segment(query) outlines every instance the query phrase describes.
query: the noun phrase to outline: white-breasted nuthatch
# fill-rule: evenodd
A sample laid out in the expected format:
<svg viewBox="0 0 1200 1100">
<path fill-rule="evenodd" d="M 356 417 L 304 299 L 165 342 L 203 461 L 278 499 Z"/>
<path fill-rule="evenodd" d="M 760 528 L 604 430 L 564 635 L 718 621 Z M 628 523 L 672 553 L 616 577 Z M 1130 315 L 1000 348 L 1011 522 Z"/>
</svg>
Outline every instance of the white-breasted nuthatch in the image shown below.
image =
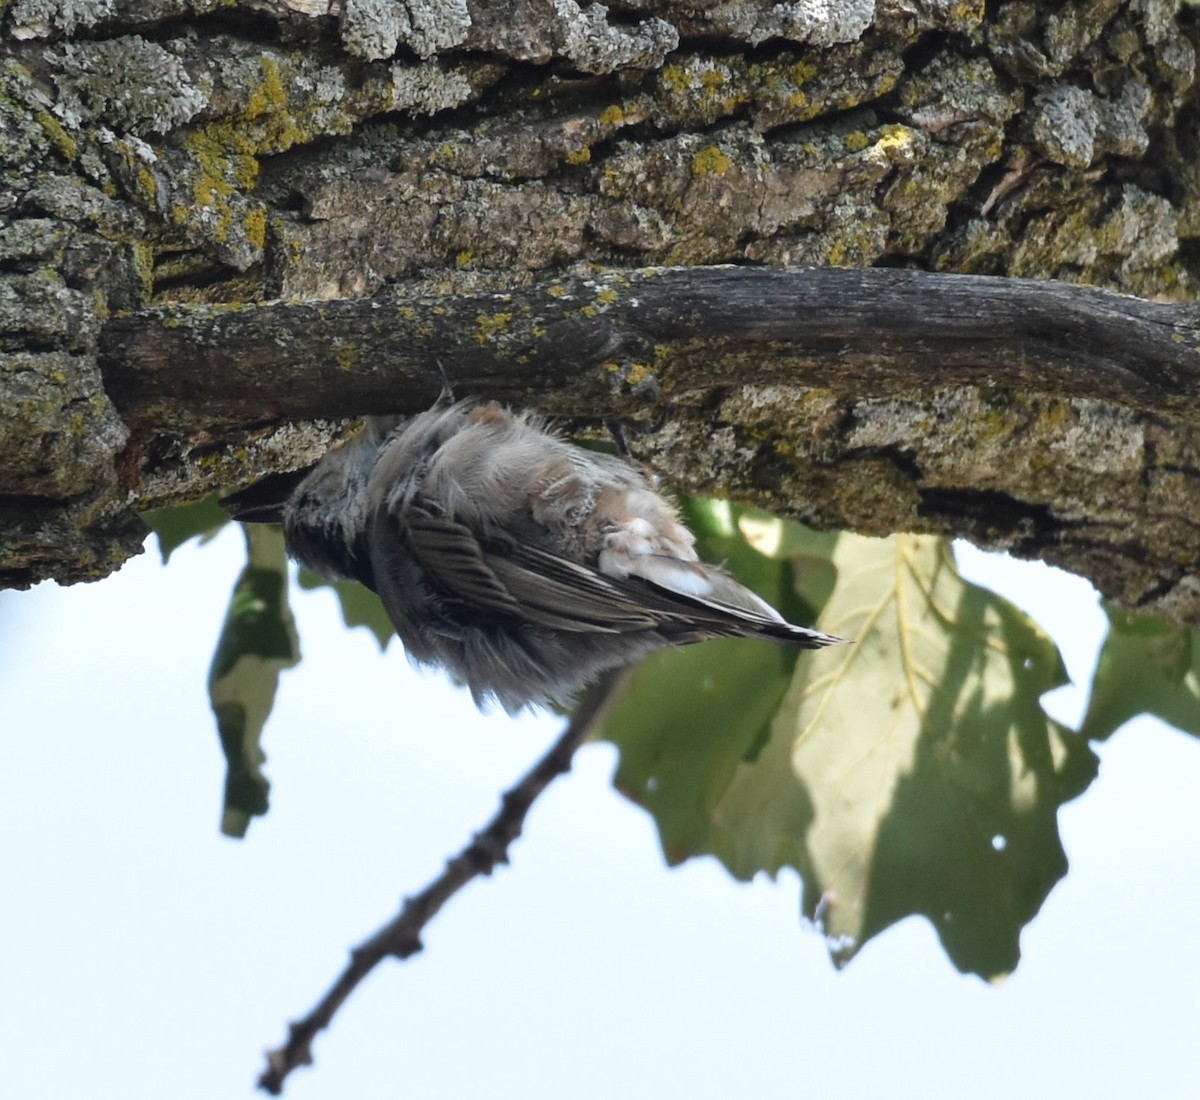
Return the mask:
<svg viewBox="0 0 1200 1100">
<path fill-rule="evenodd" d="M 371 418 L 362 434 L 324 456 L 293 492 L 282 510 L 288 553 L 318 574 L 358 581 L 377 592 L 410 658 L 419 664 L 441 666 L 468 684 L 478 705 L 493 698 L 510 712 L 529 704 L 566 700 L 601 672 L 633 662 L 653 649 L 725 636 L 753 636 L 803 648 L 819 648 L 840 639 L 786 622 L 775 609 L 720 569 L 698 562 L 691 535 L 672 506 L 641 472 L 620 458 L 584 450 L 554 435 L 537 416 L 469 402 L 440 403 L 413 418 Z"/>
</svg>

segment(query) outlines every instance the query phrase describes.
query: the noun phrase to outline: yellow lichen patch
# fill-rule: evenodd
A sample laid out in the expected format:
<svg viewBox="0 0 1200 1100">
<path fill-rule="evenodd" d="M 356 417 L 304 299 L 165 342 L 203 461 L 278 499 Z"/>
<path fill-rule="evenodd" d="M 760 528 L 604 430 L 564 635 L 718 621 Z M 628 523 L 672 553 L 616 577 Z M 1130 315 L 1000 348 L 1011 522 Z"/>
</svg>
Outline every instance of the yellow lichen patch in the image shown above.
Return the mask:
<svg viewBox="0 0 1200 1100">
<path fill-rule="evenodd" d="M 653 370 L 646 364 L 638 362 L 630 365 L 626 373 L 625 381 L 630 387 L 635 387 L 646 381 L 649 378 L 653 376 Z"/>
<path fill-rule="evenodd" d="M 143 167 L 138 170 L 136 174 L 137 183 L 141 191 L 148 199 L 153 200 L 157 194 L 157 181 L 151 172 L 147 169 Z"/>
<path fill-rule="evenodd" d="M 907 150 L 913 145 L 913 132 L 909 127 L 898 124 L 890 124 L 883 127 L 876 143 L 877 147 L 883 150 Z"/>
<path fill-rule="evenodd" d="M 358 353 L 358 348 L 357 344 L 334 341 L 330 350 L 340 370 L 344 372 L 351 372 L 354 368 Z"/>
<path fill-rule="evenodd" d="M 150 298 L 153 288 L 154 251 L 152 247 L 144 241 L 135 240 L 132 245 L 132 257 L 134 270 L 141 286 L 143 297 Z"/>
<path fill-rule="evenodd" d="M 623 125 L 625 120 L 625 114 L 623 110 L 620 106 L 614 104 L 607 107 L 600 115 L 599 121 L 602 126 L 609 127 L 613 127 Z"/>
<path fill-rule="evenodd" d="M 77 143 L 50 112 L 43 110 L 36 113 L 37 120 L 50 139 L 57 151 L 69 162 L 73 162 L 77 154 Z"/>
<path fill-rule="evenodd" d="M 716 146 L 708 146 L 696 152 L 692 158 L 691 167 L 693 177 L 700 177 L 713 175 L 724 176 L 733 166 L 733 161 L 729 156 Z"/>
<path fill-rule="evenodd" d="M 855 130 L 846 135 L 844 139 L 844 144 L 847 149 L 852 152 L 860 152 L 870 144 L 870 140 L 864 132 Z"/>
<path fill-rule="evenodd" d="M 789 67 L 787 71 L 788 77 L 794 84 L 799 85 L 805 84 L 814 78 L 818 72 L 817 67 L 809 62 L 798 61 Z"/>
<path fill-rule="evenodd" d="M 577 150 L 571 150 L 566 153 L 566 160 L 569 165 L 580 165 L 588 163 L 591 159 L 591 149 L 587 145 L 582 148 Z"/>
<path fill-rule="evenodd" d="M 567 297 L 569 293 L 567 289 L 560 284 L 554 283 L 547 288 L 546 293 L 553 298 L 560 299 Z"/>
<path fill-rule="evenodd" d="M 467 269 L 471 266 L 473 259 L 473 252 L 469 249 L 464 249 L 455 254 L 455 265 L 458 270 L 463 270 Z"/>
<path fill-rule="evenodd" d="M 200 214 L 213 216 L 213 238 L 221 243 L 227 239 L 229 225 L 233 216 L 226 199 L 233 190 L 223 181 L 200 175 L 195 182 L 193 188 L 194 203 Z M 191 221 L 190 212 L 183 208 L 183 217 L 178 217 L 178 211 L 182 208 L 176 207 L 176 220 L 184 225 Z"/>
<path fill-rule="evenodd" d="M 606 306 L 611 305 L 617 302 L 619 298 L 619 294 L 615 289 L 607 288 L 597 294 L 596 299 L 600 304 Z"/>
<path fill-rule="evenodd" d="M 983 0 L 964 0 L 951 8 L 951 19 L 955 22 L 967 24 L 972 28 L 982 22 L 985 16 L 985 12 Z"/>
<path fill-rule="evenodd" d="M 701 73 L 699 77 L 699 84 L 707 91 L 712 93 L 724 86 L 726 82 L 726 76 L 722 73 L 714 69 L 708 69 Z"/>
<path fill-rule="evenodd" d="M 255 208 L 246 213 L 243 224 L 246 236 L 251 245 L 257 249 L 262 249 L 265 245 L 267 222 L 266 211 L 262 208 Z"/>
<path fill-rule="evenodd" d="M 487 314 L 481 313 L 476 315 L 476 330 L 474 336 L 476 342 L 482 345 L 492 339 L 506 328 L 511 323 L 513 316 L 511 312 L 499 312 L 494 314 Z"/>
<path fill-rule="evenodd" d="M 253 189 L 257 181 L 259 166 L 256 156 L 246 150 L 230 137 L 232 129 L 228 124 L 212 124 L 188 135 L 184 140 L 185 147 L 196 159 L 204 174 L 220 178 L 232 187 L 244 192 Z"/>
<path fill-rule="evenodd" d="M 195 182 L 193 188 L 193 196 L 197 204 L 203 207 L 209 207 L 213 205 L 217 195 L 231 193 L 232 189 L 223 181 L 215 181 L 206 176 L 201 176 Z"/>
<path fill-rule="evenodd" d="M 279 152 L 306 141 L 310 135 L 303 130 L 289 106 L 287 94 L 278 64 L 273 58 L 264 56 L 259 58 L 262 80 L 250 93 L 241 115 L 242 126 L 238 128 L 225 123 L 233 133 L 228 134 L 230 147 L 239 146 L 239 151 L 268 152 Z"/>
<path fill-rule="evenodd" d="M 692 82 L 691 77 L 687 70 L 679 65 L 668 65 L 661 70 L 660 77 L 661 83 L 669 89 L 677 93 L 683 93 L 691 87 Z"/>
<path fill-rule="evenodd" d="M 272 58 L 264 56 L 259 58 L 264 81 L 251 93 L 244 114 L 248 121 L 257 118 L 270 111 L 286 109 L 287 99 L 277 65 Z"/>
</svg>

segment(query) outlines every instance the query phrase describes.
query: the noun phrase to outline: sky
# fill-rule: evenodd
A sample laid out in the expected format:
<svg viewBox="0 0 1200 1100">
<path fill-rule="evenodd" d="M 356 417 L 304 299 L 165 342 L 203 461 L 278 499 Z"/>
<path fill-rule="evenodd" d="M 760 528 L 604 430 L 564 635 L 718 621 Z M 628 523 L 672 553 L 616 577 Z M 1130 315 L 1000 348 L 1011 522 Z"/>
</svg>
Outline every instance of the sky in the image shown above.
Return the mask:
<svg viewBox="0 0 1200 1100">
<path fill-rule="evenodd" d="M 425 951 L 406 963 L 384 962 L 315 1043 L 316 1065 L 294 1073 L 284 1094 L 294 1100 L 495 1097 L 554 1099 L 880 1096 L 900 1098 L 1200 1097 L 1194 1022 L 1200 1009 L 1200 854 L 1200 744 L 1154 720 L 1136 719 L 1100 747 L 1101 777 L 1059 816 L 1071 870 L 1024 933 L 1019 969 L 998 987 L 955 972 L 926 922 L 914 917 L 869 943 L 844 971 L 833 969 L 820 936 L 801 925 L 796 876 L 738 885 L 710 858 L 667 870 L 649 817 L 610 789 L 615 750 L 589 745 L 533 809 L 508 865 L 458 894 L 425 932 Z M 306 1012 L 343 967 L 348 949 L 393 916 L 403 896 L 424 887 L 495 809 L 498 797 L 559 733 L 559 719 L 479 715 L 464 692 L 411 669 L 395 644 L 383 655 L 366 631 L 347 632 L 328 590 L 292 595 L 305 660 L 285 675 L 265 737 L 273 805 L 240 842 L 219 835 L 223 764 L 205 693 L 206 671 L 244 551 L 238 531 L 228 528 L 209 546 L 185 545 L 163 569 L 153 548 L 101 583 L 0 595 L 0 1095 L 28 1099 L 251 1098 L 264 1050 L 283 1041 L 287 1021 Z M 1075 682 L 1087 684 L 1105 623 L 1090 585 L 1049 569 L 966 550 L 964 571 L 1030 610 L 1058 641 Z M 1086 700 L 1077 686 L 1052 697 L 1054 716 L 1073 723 Z"/>
</svg>

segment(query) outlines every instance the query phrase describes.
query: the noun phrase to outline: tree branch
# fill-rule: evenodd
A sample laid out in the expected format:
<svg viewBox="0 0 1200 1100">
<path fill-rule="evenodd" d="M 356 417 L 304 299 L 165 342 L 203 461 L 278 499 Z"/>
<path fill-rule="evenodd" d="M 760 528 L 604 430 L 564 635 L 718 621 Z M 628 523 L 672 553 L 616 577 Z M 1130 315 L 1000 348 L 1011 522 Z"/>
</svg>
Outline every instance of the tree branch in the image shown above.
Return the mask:
<svg viewBox="0 0 1200 1100">
<path fill-rule="evenodd" d="M 689 493 L 733 496 L 815 525 L 881 535 L 901 530 L 946 533 L 1056 564 L 1090 578 L 1106 596 L 1139 611 L 1200 626 L 1200 577 L 1194 555 L 1200 532 L 1200 326 L 1195 304 L 1163 304 L 1060 283 L 887 269 L 697 267 L 630 271 L 554 280 L 502 294 L 425 296 L 395 288 L 373 298 L 231 307 L 196 306 L 153 309 L 109 318 L 99 338 L 104 385 L 133 436 L 118 465 L 129 509 L 163 506 L 312 462 L 330 437 L 302 419 L 425 409 L 440 389 L 439 360 L 457 390 L 592 422 L 615 416 L 662 426 L 639 439 L 640 455 Z M 16 583 L 70 573 L 53 558 L 41 563 L 54 515 L 34 515 L 9 558 Z"/>
<path fill-rule="evenodd" d="M 986 384 L 1116 402 L 1128 408 L 1178 414 L 1194 422 L 1200 387 L 1200 316 L 1194 306 L 1165 304 L 1055 282 L 884 269 L 714 267 L 637 270 L 547 282 L 501 294 L 428 297 L 393 290 L 386 296 L 318 302 L 276 302 L 237 309 L 198 306 L 149 309 L 108 322 L 101 337 L 101 361 L 106 390 L 129 425 L 186 431 L 235 424 L 413 411 L 430 403 L 433 362 L 441 361 L 458 389 L 511 400 L 555 393 L 556 411 L 593 417 L 620 410 L 620 382 L 644 395 L 648 373 L 664 397 L 753 381 L 825 387 L 875 396 L 961 384 Z"/>
<path fill-rule="evenodd" d="M 508 849 L 520 835 L 530 807 L 555 778 L 569 770 L 575 752 L 588 735 L 626 672 L 621 670 L 604 675 L 582 699 L 562 735 L 526 775 L 503 795 L 499 811 L 459 854 L 448 861 L 442 874 L 420 893 L 406 899 L 398 915 L 351 951 L 350 963 L 316 1006 L 304 1017 L 290 1024 L 287 1042 L 267 1053 L 267 1067 L 258 1079 L 258 1086 L 274 1096 L 282 1093 L 287 1076 L 298 1067 L 312 1064 L 312 1042 L 318 1033 L 330 1025 L 335 1014 L 363 979 L 387 956 L 405 959 L 422 950 L 421 932 L 449 899 L 476 877 L 490 874 L 497 864 L 508 863 Z"/>
</svg>

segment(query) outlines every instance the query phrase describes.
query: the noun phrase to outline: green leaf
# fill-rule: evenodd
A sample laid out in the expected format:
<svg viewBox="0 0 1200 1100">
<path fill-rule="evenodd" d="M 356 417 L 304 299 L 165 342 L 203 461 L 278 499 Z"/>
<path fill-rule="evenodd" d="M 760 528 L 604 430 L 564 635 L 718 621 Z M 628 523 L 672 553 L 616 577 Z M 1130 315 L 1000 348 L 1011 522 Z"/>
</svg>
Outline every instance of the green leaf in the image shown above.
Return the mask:
<svg viewBox="0 0 1200 1100">
<path fill-rule="evenodd" d="M 1200 632 L 1150 617 L 1135 615 L 1109 604 L 1104 605 L 1110 624 L 1094 675 L 1089 704 L 1080 732 L 1089 739 L 1104 739 L 1127 720 L 1145 711 L 1192 735 L 1200 735 Z"/>
<path fill-rule="evenodd" d="M 244 837 L 252 817 L 267 813 L 269 784 L 261 768 L 266 759 L 261 747 L 262 732 L 273 705 L 280 672 L 298 663 L 300 654 L 293 620 L 287 600 L 288 578 L 282 531 L 277 527 L 247 524 L 244 528 L 249 559 L 234 588 L 227 615 L 209 673 L 209 694 L 227 764 L 222 832 L 233 837 Z"/>
<path fill-rule="evenodd" d="M 773 870 L 789 860 L 770 854 L 775 836 L 795 833 L 802 792 L 788 770 L 771 776 L 783 785 L 782 798 L 763 792 L 760 820 L 748 830 L 724 822 L 724 801 L 741 768 L 757 758 L 770 739 L 773 719 L 791 683 L 798 652 L 756 641 L 722 640 L 686 648 L 657 651 L 638 666 L 626 691 L 608 713 L 597 736 L 614 742 L 622 753 L 614 783 L 621 792 L 650 811 L 655 818 L 667 859 L 672 864 L 712 851 L 740 878 L 750 878 L 759 868 Z"/>
<path fill-rule="evenodd" d="M 302 567 L 298 573 L 299 586 L 306 591 L 325 587 L 332 590 L 338 599 L 341 609 L 344 625 L 349 628 L 363 626 L 373 633 L 382 651 L 386 649 L 389 642 L 394 635 L 394 628 L 378 596 L 373 592 L 359 584 L 347 581 L 329 581 Z"/>
<path fill-rule="evenodd" d="M 711 850 L 712 815 L 741 763 L 753 760 L 769 740 L 773 719 L 789 687 L 802 651 L 758 641 L 730 639 L 652 653 L 633 672 L 626 691 L 605 718 L 598 736 L 613 741 L 621 750 L 621 764 L 614 782 L 624 795 L 647 807 L 656 818 L 668 861 L 674 863 Z M 791 561 L 777 560 L 754 549 L 742 532 L 749 527 L 758 545 L 776 552 L 788 537 L 787 552 L 821 562 L 826 577 L 833 569 L 821 554 L 833 539 L 760 513 L 735 508 L 727 502 L 683 498 L 680 506 L 687 524 L 697 537 L 697 550 L 703 560 L 720 562 L 793 621 L 810 622 L 816 608 L 797 593 Z M 792 817 L 794 801 L 785 796 L 772 807 Z M 727 858 L 726 862 L 736 875 L 743 861 Z"/>
<path fill-rule="evenodd" d="M 821 569 L 816 564 L 832 539 L 742 513 L 738 525 L 795 571 L 794 588 L 801 601 L 824 607 L 817 625 L 856 644 L 803 654 L 738 642 L 657 653 L 643 665 L 605 719 L 602 734 L 622 750 L 617 786 L 653 812 L 670 861 L 712 852 L 740 879 L 795 866 L 804 881 L 804 914 L 823 929 L 838 964 L 848 961 L 868 939 L 909 914 L 923 914 L 934 924 L 951 959 L 961 969 L 993 977 L 1009 972 L 1019 959 L 1019 934 L 1067 867 L 1055 822 L 1058 805 L 1081 792 L 1095 774 L 1095 759 L 1082 739 L 1047 719 L 1038 697 L 1066 680 L 1057 649 L 1028 618 L 1000 598 L 961 581 L 944 540 L 904 535 L 881 541 L 840 535 Z"/>
<path fill-rule="evenodd" d="M 174 550 L 196 536 L 205 543 L 229 522 L 229 517 L 219 504 L 219 494 L 213 494 L 198 502 L 178 507 L 149 510 L 141 515 L 157 536 L 163 564 L 167 563 Z"/>
<path fill-rule="evenodd" d="M 786 522 L 760 510 L 740 508 L 726 501 L 683 498 L 679 505 L 685 522 L 696 536 L 696 550 L 702 560 L 722 565 L 793 621 L 810 622 L 831 592 L 835 575 L 828 558 L 837 537 L 836 533 L 818 533 L 795 523 Z M 800 570 L 810 583 L 802 594 L 792 579 Z"/>
</svg>

